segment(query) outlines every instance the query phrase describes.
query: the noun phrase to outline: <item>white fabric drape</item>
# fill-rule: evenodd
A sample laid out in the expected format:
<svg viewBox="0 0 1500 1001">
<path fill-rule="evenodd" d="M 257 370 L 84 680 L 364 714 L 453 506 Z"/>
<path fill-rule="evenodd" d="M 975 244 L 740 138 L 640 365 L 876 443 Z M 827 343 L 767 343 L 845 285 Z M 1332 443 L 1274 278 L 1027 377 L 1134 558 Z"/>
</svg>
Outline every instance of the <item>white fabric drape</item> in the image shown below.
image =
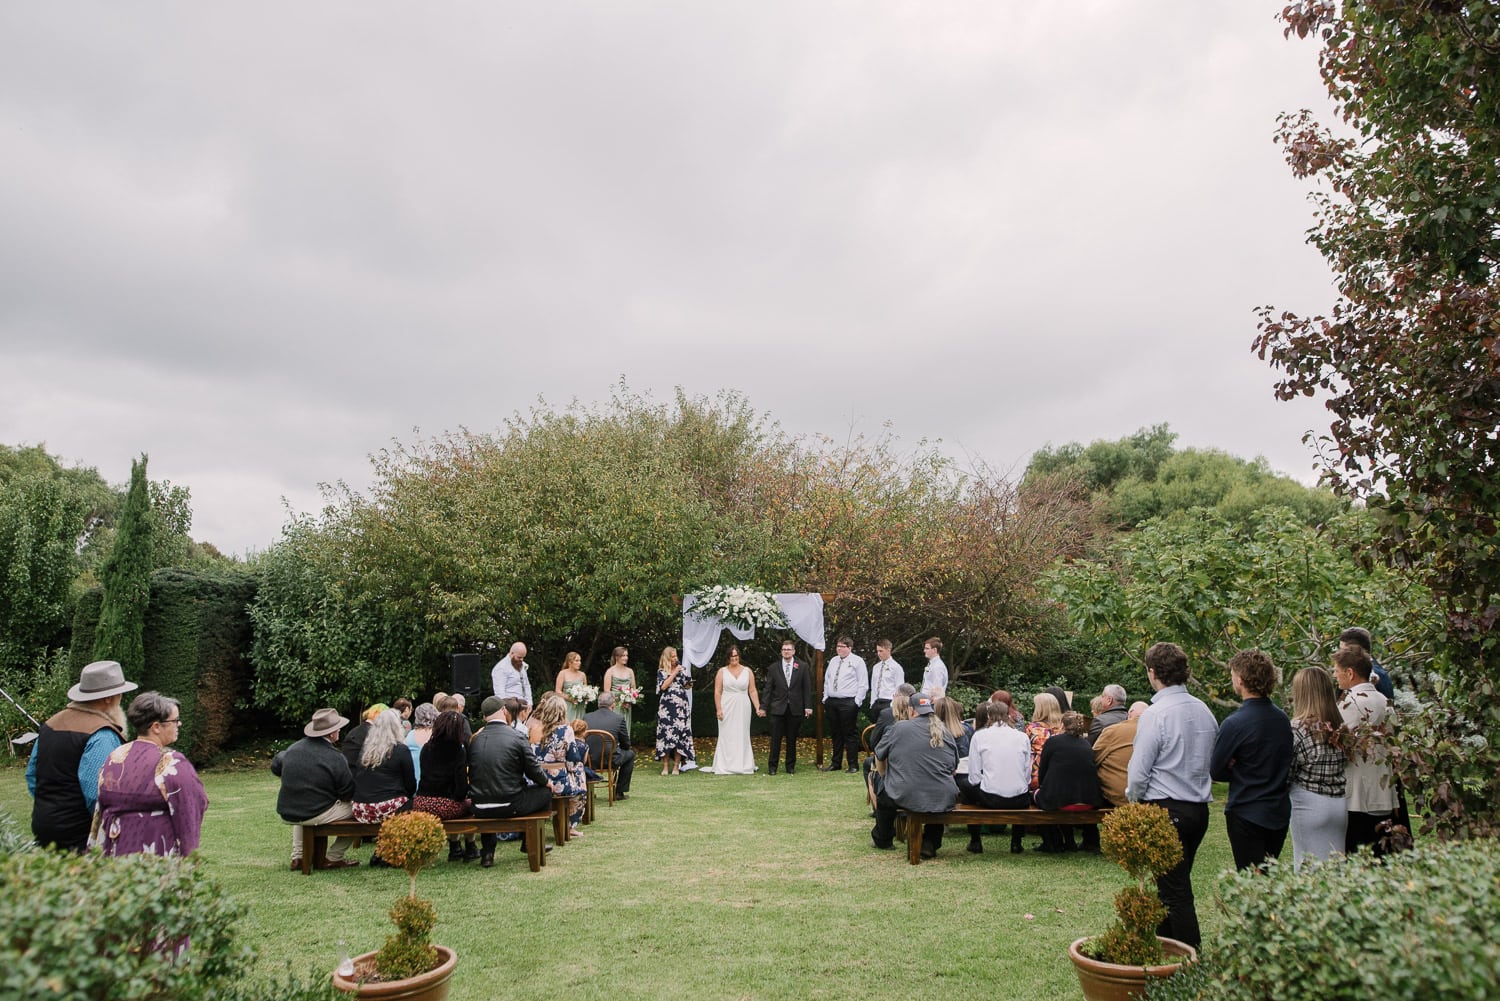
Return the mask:
<svg viewBox="0 0 1500 1001">
<path fill-rule="evenodd" d="M 690 668 L 706 665 L 713 659 L 723 629 L 728 629 L 735 638 L 744 641 L 755 638 L 754 628 L 743 630 L 725 623 L 716 618 L 701 619 L 689 613 L 698 600 L 695 594 L 683 598 L 683 639 L 682 662 Z M 775 599 L 796 635 L 816 650 L 826 650 L 823 598 L 817 593 L 774 594 Z"/>
</svg>

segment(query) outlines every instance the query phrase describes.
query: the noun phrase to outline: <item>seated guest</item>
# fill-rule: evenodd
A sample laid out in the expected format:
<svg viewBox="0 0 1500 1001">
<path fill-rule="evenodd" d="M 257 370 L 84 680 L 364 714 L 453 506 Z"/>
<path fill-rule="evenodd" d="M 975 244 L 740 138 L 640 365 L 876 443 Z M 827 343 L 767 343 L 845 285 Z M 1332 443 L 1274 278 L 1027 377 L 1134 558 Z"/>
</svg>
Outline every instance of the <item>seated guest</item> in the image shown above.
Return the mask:
<svg viewBox="0 0 1500 1001">
<path fill-rule="evenodd" d="M 1082 714 L 1070 711 L 1062 715 L 1063 732 L 1047 740 L 1043 747 L 1039 769 L 1039 786 L 1035 796 L 1037 807 L 1046 810 L 1094 810 L 1104 803 L 1095 767 L 1092 748 L 1087 741 L 1088 720 Z M 1048 828 L 1040 851 L 1044 852 L 1075 851 L 1076 847 L 1072 826 Z M 1097 851 L 1097 829 L 1092 843 Z"/>
<path fill-rule="evenodd" d="M 989 701 L 1000 704 L 1005 708 L 1004 722 L 1011 727 L 1018 729 L 1024 729 L 1025 720 L 1024 715 L 1015 707 L 1013 697 L 1009 691 L 1001 689 L 992 693 Z"/>
<path fill-rule="evenodd" d="M 586 736 L 588 725 L 581 717 L 569 721 L 569 726 L 573 733 L 574 740 L 583 742 L 587 745 Z M 584 762 L 584 772 L 586 780 L 591 783 L 602 781 L 603 777 L 592 767 L 592 756 L 586 756 Z"/>
<path fill-rule="evenodd" d="M 513 727 L 523 705 L 514 698 L 505 700 L 490 695 L 481 705 L 487 724 L 474 734 L 469 750 L 469 792 L 475 817 L 518 817 L 550 810 L 552 794 L 548 779 L 523 735 Z M 481 834 L 481 867 L 493 867 L 496 834 Z"/>
<path fill-rule="evenodd" d="M 916 691 L 916 687 L 903 682 L 895 688 L 891 702 L 881 710 L 874 725 L 868 744 L 872 751 L 878 745 L 884 734 L 897 719 L 905 718 L 905 714 L 910 698 Z M 873 769 L 875 759 L 873 755 L 866 758 L 862 765 L 863 773 L 867 790 L 867 800 L 873 818 L 878 784 L 882 779 L 879 773 Z"/>
<path fill-rule="evenodd" d="M 938 696 L 935 700 L 935 712 L 956 741 L 961 759 L 969 754 L 969 746 L 974 730 L 963 718 L 963 705 L 956 700 L 946 696 Z"/>
<path fill-rule="evenodd" d="M 1042 690 L 1054 697 L 1058 704 L 1060 712 L 1072 711 L 1071 698 L 1064 690 L 1057 686 L 1052 686 Z"/>
<path fill-rule="evenodd" d="M 276 755 L 271 761 L 271 771 L 281 779 L 276 810 L 283 820 L 292 826 L 292 870 L 299 870 L 302 865 L 302 825 L 328 823 L 353 818 L 351 799 L 355 791 L 354 780 L 348 762 L 335 745 L 340 731 L 349 721 L 331 708 L 317 710 L 304 729 L 304 738 Z M 338 837 L 330 845 L 322 868 L 335 869 L 358 866 L 357 860 L 345 859 L 345 853 L 354 841 L 349 837 Z"/>
<path fill-rule="evenodd" d="M 361 722 L 353 728 L 344 740 L 341 749 L 353 772 L 358 771 L 363 745 L 371 727 L 371 721 L 381 712 L 388 708 L 382 703 L 376 703 L 365 710 L 361 715 Z"/>
<path fill-rule="evenodd" d="M 626 717 L 614 709 L 616 694 L 612 690 L 600 694 L 597 709 L 585 714 L 584 719 L 588 729 L 612 734 L 615 739 L 615 746 L 611 765 L 615 773 L 615 799 L 620 800 L 628 798 L 636 755 L 631 743 Z M 603 740 L 596 736 L 588 740 L 590 754 L 596 762 L 602 763 Z"/>
<path fill-rule="evenodd" d="M 1030 806 L 1031 745 L 1026 735 L 1008 725 L 1008 708 L 1007 704 L 991 701 L 976 709 L 976 730 L 970 745 L 968 782 L 959 787 L 964 802 L 990 809 L 1024 809 Z M 969 825 L 969 852 L 982 853 L 981 825 Z M 1019 843 L 1013 843 L 1011 851 L 1018 853 L 1022 850 Z"/>
<path fill-rule="evenodd" d="M 406 735 L 404 743 L 409 749 L 413 759 L 415 774 L 419 787 L 421 783 L 421 762 L 420 757 L 422 749 L 431 737 L 431 728 L 440 713 L 432 703 L 423 703 L 415 708 L 413 715 L 413 726 Z"/>
<path fill-rule="evenodd" d="M 445 821 L 467 816 L 471 813 L 472 803 L 468 795 L 467 744 L 464 738 L 464 720 L 458 713 L 450 710 L 440 714 L 430 729 L 431 738 L 421 748 L 421 771 L 411 809 L 432 814 Z M 469 862 L 480 857 L 472 834 L 464 838 L 465 848 L 461 850 L 458 835 L 449 836 L 449 861 Z"/>
<path fill-rule="evenodd" d="M 1106 801 L 1114 806 L 1123 806 L 1127 801 L 1125 794 L 1128 767 L 1131 756 L 1139 718 L 1149 704 L 1143 701 L 1137 701 L 1130 706 L 1125 723 L 1114 724 L 1102 731 L 1093 747 L 1094 759 L 1102 793 Z"/>
<path fill-rule="evenodd" d="M 952 809 L 958 797 L 953 777 L 959 758 L 956 740 L 934 713 L 933 698 L 922 693 L 910 697 L 905 719 L 897 721 L 885 733 L 875 751 L 875 757 L 883 774 L 876 806 L 876 822 L 871 832 L 872 844 L 879 850 L 893 849 L 893 833 L 897 811 L 903 809 L 914 812 L 945 812 Z M 941 823 L 924 826 L 920 851 L 921 858 L 933 858 L 941 845 L 943 830 Z"/>
<path fill-rule="evenodd" d="M 409 733 L 412 727 L 413 705 L 410 699 L 400 697 L 392 701 L 391 707 L 400 714 L 403 731 Z"/>
<path fill-rule="evenodd" d="M 572 731 L 566 720 L 566 701 L 554 692 L 543 694 L 534 709 L 531 721 L 538 736 L 535 753 L 547 777 L 554 796 L 572 798 L 568 821 L 571 835 L 579 835 L 587 790 L 583 769 L 587 746 L 574 739 Z"/>
<path fill-rule="evenodd" d="M 1091 745 L 1096 743 L 1100 735 L 1105 728 L 1124 722 L 1129 714 L 1126 707 L 1128 699 L 1124 688 L 1116 683 L 1104 687 L 1102 694 L 1090 703 L 1093 718 L 1089 728 L 1088 738 Z"/>
<path fill-rule="evenodd" d="M 373 719 L 360 756 L 360 768 L 354 772 L 355 790 L 352 807 L 354 819 L 362 823 L 379 823 L 407 807 L 416 790 L 415 768 L 409 750 L 405 745 L 399 714 L 395 709 L 386 709 Z M 371 860 L 372 867 L 384 867 L 385 861 L 376 857 Z"/>
</svg>

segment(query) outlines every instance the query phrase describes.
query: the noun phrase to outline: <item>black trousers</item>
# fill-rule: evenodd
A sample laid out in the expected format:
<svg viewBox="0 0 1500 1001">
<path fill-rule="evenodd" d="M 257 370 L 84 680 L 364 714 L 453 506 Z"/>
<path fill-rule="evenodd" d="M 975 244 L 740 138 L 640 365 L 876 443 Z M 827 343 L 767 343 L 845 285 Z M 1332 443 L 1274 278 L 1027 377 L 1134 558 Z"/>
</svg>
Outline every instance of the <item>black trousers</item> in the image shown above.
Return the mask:
<svg viewBox="0 0 1500 1001">
<path fill-rule="evenodd" d="M 1183 852 L 1183 858 L 1177 867 L 1157 879 L 1158 892 L 1169 913 L 1158 928 L 1158 934 L 1181 941 L 1196 948 L 1201 945 L 1201 935 L 1195 906 L 1191 877 L 1192 868 L 1196 853 L 1208 830 L 1209 804 L 1165 799 L 1147 801 L 1166 808 L 1176 829 Z"/>
<path fill-rule="evenodd" d="M 1279 859 L 1287 833 L 1287 827 L 1276 829 L 1264 827 L 1246 820 L 1235 813 L 1225 812 L 1226 827 L 1235 864 L 1237 869 L 1261 868 L 1266 859 Z"/>
<path fill-rule="evenodd" d="M 875 824 L 870 835 L 875 844 L 883 848 L 891 847 L 893 843 L 895 822 L 900 806 L 882 790 L 877 795 Z M 924 825 L 922 837 L 922 846 L 924 850 L 934 853 L 941 847 L 943 836 L 943 825 L 939 824 Z"/>
<path fill-rule="evenodd" d="M 957 780 L 961 802 L 989 809 L 1023 809 L 1031 806 L 1031 798 L 1029 792 L 1024 792 L 1014 797 L 1004 797 L 989 793 L 970 782 L 966 776 L 959 776 Z M 968 831 L 971 841 L 981 841 L 982 825 L 968 825 Z"/>
<path fill-rule="evenodd" d="M 891 700 L 887 699 L 883 699 L 874 701 L 867 709 L 869 721 L 872 723 L 878 722 L 882 712 L 891 705 Z"/>
<path fill-rule="evenodd" d="M 550 786 L 529 786 L 514 796 L 507 805 L 492 807 L 475 807 L 472 814 L 476 817 L 504 817 L 523 816 L 545 811 L 551 808 L 553 794 Z M 496 845 L 498 836 L 492 833 L 482 833 L 481 838 L 481 847 L 484 852 L 493 853 Z"/>
<path fill-rule="evenodd" d="M 847 758 L 848 767 L 855 767 L 859 759 L 858 703 L 852 697 L 827 699 L 824 704 L 825 714 L 829 720 L 832 744 L 831 769 L 841 768 L 843 760 Z"/>
<path fill-rule="evenodd" d="M 1381 857 L 1385 854 L 1379 843 L 1379 835 L 1376 829 L 1378 824 L 1392 817 L 1392 812 L 1372 813 L 1350 811 L 1347 816 L 1346 839 L 1345 854 L 1352 854 L 1360 847 L 1366 845 L 1372 846 L 1377 857 Z"/>
<path fill-rule="evenodd" d="M 616 752 L 612 762 L 616 775 L 616 794 L 624 794 L 629 792 L 636 755 L 634 749 L 628 748 Z"/>
<path fill-rule="evenodd" d="M 770 716 L 770 742 L 768 760 L 768 769 L 776 769 L 780 759 L 783 738 L 786 742 L 785 764 L 789 773 L 795 769 L 797 752 L 797 742 L 804 717 L 803 713 L 788 713 Z"/>
</svg>

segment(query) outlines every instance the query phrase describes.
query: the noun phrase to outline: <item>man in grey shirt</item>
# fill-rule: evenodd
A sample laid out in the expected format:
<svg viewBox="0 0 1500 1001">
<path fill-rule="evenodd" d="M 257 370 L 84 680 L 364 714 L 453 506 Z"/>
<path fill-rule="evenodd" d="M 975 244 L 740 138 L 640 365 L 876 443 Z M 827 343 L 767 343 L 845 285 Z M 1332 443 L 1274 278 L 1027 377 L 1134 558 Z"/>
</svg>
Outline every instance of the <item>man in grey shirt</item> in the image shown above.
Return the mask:
<svg viewBox="0 0 1500 1001">
<path fill-rule="evenodd" d="M 953 778 L 958 762 L 957 742 L 934 714 L 933 698 L 925 694 L 912 695 L 906 719 L 897 722 L 885 732 L 874 753 L 885 777 L 877 795 L 875 824 L 871 832 L 873 846 L 884 851 L 893 848 L 894 822 L 899 809 L 920 813 L 951 811 L 957 800 L 957 786 Z M 943 829 L 941 824 L 925 825 L 922 837 L 921 858 L 933 858 L 941 845 Z"/>
<path fill-rule="evenodd" d="M 1173 643 L 1155 643 L 1146 653 L 1147 676 L 1155 692 L 1149 707 L 1141 714 L 1127 773 L 1127 799 L 1163 806 L 1169 813 L 1182 846 L 1183 858 L 1177 867 L 1157 880 L 1159 895 L 1169 911 L 1157 933 L 1198 948 L 1201 938 L 1190 879 L 1195 854 L 1207 831 L 1211 796 L 1210 766 L 1218 726 L 1209 708 L 1185 689 L 1189 674 L 1185 652 Z"/>
</svg>

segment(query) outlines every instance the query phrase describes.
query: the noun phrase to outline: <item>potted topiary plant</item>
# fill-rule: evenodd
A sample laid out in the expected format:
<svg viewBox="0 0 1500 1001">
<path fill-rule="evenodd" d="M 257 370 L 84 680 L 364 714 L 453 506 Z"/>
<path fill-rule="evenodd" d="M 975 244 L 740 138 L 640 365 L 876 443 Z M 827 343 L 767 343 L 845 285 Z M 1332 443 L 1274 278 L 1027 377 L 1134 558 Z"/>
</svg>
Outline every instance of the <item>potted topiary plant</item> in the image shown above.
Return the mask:
<svg viewBox="0 0 1500 1001">
<path fill-rule="evenodd" d="M 1196 951 L 1186 944 L 1156 935 L 1156 929 L 1167 914 L 1155 887 L 1155 879 L 1173 870 L 1182 860 L 1181 844 L 1167 811 L 1159 806 L 1132 802 L 1112 811 L 1101 826 L 1100 847 L 1103 854 L 1130 874 L 1134 883 L 1123 888 L 1114 898 L 1117 920 L 1101 937 L 1076 939 L 1068 948 L 1087 1001 L 1118 1001 L 1144 997 L 1147 980 L 1171 976 L 1183 962 L 1196 959 Z"/>
<path fill-rule="evenodd" d="M 430 944 L 430 934 L 437 918 L 431 902 L 416 897 L 416 876 L 421 869 L 435 861 L 448 845 L 442 821 L 432 814 L 416 811 L 398 814 L 384 822 L 377 839 L 375 854 L 391 865 L 405 870 L 410 880 L 409 894 L 398 899 L 389 912 L 397 930 L 380 949 L 354 958 L 351 970 L 335 971 L 333 980 L 336 987 L 361 998 L 442 1001 L 448 997 L 450 981 L 458 959 L 453 949 Z"/>
</svg>

